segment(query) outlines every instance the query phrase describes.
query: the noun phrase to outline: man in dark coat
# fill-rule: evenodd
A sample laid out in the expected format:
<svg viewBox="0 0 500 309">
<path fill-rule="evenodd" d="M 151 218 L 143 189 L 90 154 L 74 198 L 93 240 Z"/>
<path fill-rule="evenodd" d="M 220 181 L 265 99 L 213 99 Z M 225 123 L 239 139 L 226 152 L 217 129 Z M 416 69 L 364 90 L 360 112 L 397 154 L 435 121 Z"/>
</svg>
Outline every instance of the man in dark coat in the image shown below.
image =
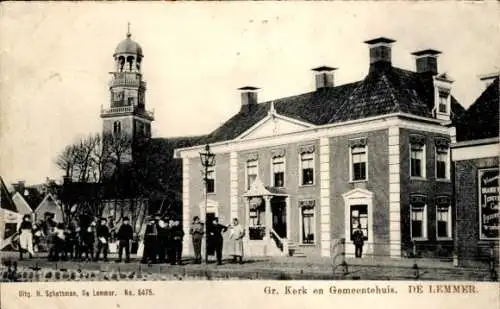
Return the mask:
<svg viewBox="0 0 500 309">
<path fill-rule="evenodd" d="M 220 265 L 222 264 L 222 256 L 223 242 L 223 238 L 222 233 L 226 232 L 227 231 L 227 227 L 223 225 L 219 224 L 219 221 L 217 217 L 213 219 L 213 224 L 209 232 L 210 240 L 212 243 L 214 247 L 216 254 L 217 264 Z"/>
<path fill-rule="evenodd" d="M 87 261 L 91 261 L 94 257 L 94 253 L 95 233 L 95 222 L 91 222 L 89 226 L 87 228 L 83 228 L 80 230 L 81 246 L 81 259 L 84 259 L 83 254 L 85 254 L 85 258 Z"/>
<path fill-rule="evenodd" d="M 184 235 L 184 232 L 180 224 L 179 220 L 174 220 L 173 225 L 170 231 L 171 241 L 172 253 L 169 257 L 171 265 L 182 265 L 182 243 Z"/>
<path fill-rule="evenodd" d="M 166 257 L 168 238 L 168 220 L 165 216 L 162 220 L 161 218 L 157 223 L 158 237 L 158 244 L 157 248 L 158 260 L 159 263 L 165 263 L 166 261 Z"/>
<path fill-rule="evenodd" d="M 166 221 L 167 223 L 168 221 L 166 228 L 166 235 L 165 246 L 167 255 L 167 259 L 170 263 L 171 262 L 174 255 L 173 245 L 172 238 L 173 234 L 172 232 L 175 224 L 173 219 L 171 218 Z"/>
<path fill-rule="evenodd" d="M 142 258 L 141 263 L 156 263 L 156 249 L 158 233 L 154 218 L 149 216 L 148 222 L 145 228 L 144 243 L 144 249 Z"/>
<path fill-rule="evenodd" d="M 118 231 L 116 235 L 119 241 L 119 257 L 117 261 L 117 262 L 121 262 L 122 260 L 122 256 L 124 250 L 125 252 L 126 258 L 125 262 L 128 263 L 130 262 L 130 245 L 131 241 L 133 238 L 133 229 L 129 222 L 129 218 L 124 216 L 123 221 L 123 222 Z"/>
<path fill-rule="evenodd" d="M 362 256 L 362 248 L 364 244 L 364 237 L 363 232 L 361 229 L 361 225 L 358 225 L 357 229 L 354 231 L 353 236 L 353 242 L 355 246 L 355 257 L 357 258 L 361 258 Z"/>
<path fill-rule="evenodd" d="M 98 244 L 97 251 L 95 258 L 95 262 L 99 260 L 100 253 L 102 250 L 103 254 L 103 259 L 105 262 L 108 261 L 107 257 L 109 245 L 110 236 L 110 232 L 108 227 L 107 224 L 107 220 L 103 217 L 100 222 L 100 224 L 97 228 L 97 234 L 96 232 L 97 240 Z"/>
</svg>

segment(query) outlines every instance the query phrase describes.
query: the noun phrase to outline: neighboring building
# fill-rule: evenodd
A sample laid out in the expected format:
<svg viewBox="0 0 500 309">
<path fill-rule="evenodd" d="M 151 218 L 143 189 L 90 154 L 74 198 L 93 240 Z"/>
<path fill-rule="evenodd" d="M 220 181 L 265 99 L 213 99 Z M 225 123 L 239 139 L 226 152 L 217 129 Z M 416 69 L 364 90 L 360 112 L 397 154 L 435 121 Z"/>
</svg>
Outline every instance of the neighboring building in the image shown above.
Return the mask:
<svg viewBox="0 0 500 309">
<path fill-rule="evenodd" d="M 499 222 L 500 214 L 498 201 L 499 195 L 499 159 L 500 151 L 499 128 L 499 100 L 500 94 L 498 73 L 481 78 L 487 82 L 487 88 L 469 108 L 457 126 L 457 143 L 452 144 L 452 157 L 455 173 L 454 181 L 455 187 L 456 218 L 455 249 L 460 264 L 466 265 L 478 260 L 488 261 L 491 257 L 498 262 L 499 230 L 500 226 Z"/>
<path fill-rule="evenodd" d="M 26 206 L 27 206 L 32 210 L 36 209 L 46 194 L 40 189 L 44 186 L 40 185 L 34 185 L 26 186 L 24 181 L 19 181 L 11 184 L 14 190 L 13 199 L 18 206 L 20 210 L 25 209 L 23 210 L 27 211 Z"/>
<path fill-rule="evenodd" d="M 39 204 L 34 210 L 35 220 L 39 221 L 44 219 L 46 213 L 50 213 L 54 215 L 54 220 L 57 222 L 63 222 L 63 215 L 62 211 L 61 202 L 54 197 L 51 193 L 47 193 L 43 199 Z"/>
<path fill-rule="evenodd" d="M 33 214 L 33 210 L 26 200 L 24 198 L 22 194 L 16 191 L 15 191 L 12 197 L 12 200 L 16 206 L 16 207 L 21 214 Z"/>
<path fill-rule="evenodd" d="M 13 249 L 11 245 L 12 236 L 17 232 L 17 227 L 18 223 L 23 219 L 23 214 L 19 212 L 14 202 L 12 201 L 11 196 L 4 182 L 2 177 L 0 177 L 0 250 L 11 250 Z"/>
<path fill-rule="evenodd" d="M 424 50 L 415 53 L 417 72 L 393 67 L 391 61 L 391 46 L 395 42 L 387 37 L 366 41 L 369 48 L 369 72 L 363 80 L 343 85 L 335 85 L 334 68 L 321 67 L 313 69 L 316 86 L 314 91 L 259 104 L 255 87 L 240 87 L 242 100 L 240 111 L 216 130 L 199 140 L 196 146 L 175 150 L 175 157 L 183 160 L 183 228 L 188 232 L 193 216 L 205 217 L 205 205 L 208 225 L 214 216 L 221 217 L 227 225 L 232 218 L 238 218 L 247 229 L 245 249 L 247 255 L 286 255 L 292 250 L 306 255 L 329 256 L 342 239 L 346 238 L 346 255 L 354 255 L 351 235 L 359 223 L 366 236 L 364 256 L 385 256 L 399 258 L 414 254 L 421 256 L 451 256 L 453 245 L 453 224 L 452 189 L 449 145 L 455 141 L 454 122 L 465 111 L 451 94 L 452 82 L 446 74 L 438 74 L 437 50 Z M 199 155 L 207 143 L 216 155 L 216 164 L 208 170 L 208 199 L 205 204 L 204 185 Z M 446 219 L 443 230 L 436 225 L 438 213 Z M 183 253 L 192 254 L 192 248 L 189 241 L 184 241 Z"/>
</svg>

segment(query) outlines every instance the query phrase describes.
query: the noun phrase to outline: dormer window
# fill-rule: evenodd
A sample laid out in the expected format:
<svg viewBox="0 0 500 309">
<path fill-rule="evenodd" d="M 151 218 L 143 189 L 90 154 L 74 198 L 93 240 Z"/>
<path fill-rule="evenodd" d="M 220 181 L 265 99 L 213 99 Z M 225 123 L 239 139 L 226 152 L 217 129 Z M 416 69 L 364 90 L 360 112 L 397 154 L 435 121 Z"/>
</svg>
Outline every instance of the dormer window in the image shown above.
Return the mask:
<svg viewBox="0 0 500 309">
<path fill-rule="evenodd" d="M 442 120 L 450 120 L 451 106 L 451 97 L 450 92 L 453 81 L 448 78 L 445 74 L 440 74 L 434 78 L 435 96 L 435 102 L 434 113 L 436 118 Z"/>
<path fill-rule="evenodd" d="M 444 92 L 440 92 L 439 95 L 438 113 L 447 114 L 448 112 L 448 100 L 449 94 L 448 94 Z"/>
</svg>

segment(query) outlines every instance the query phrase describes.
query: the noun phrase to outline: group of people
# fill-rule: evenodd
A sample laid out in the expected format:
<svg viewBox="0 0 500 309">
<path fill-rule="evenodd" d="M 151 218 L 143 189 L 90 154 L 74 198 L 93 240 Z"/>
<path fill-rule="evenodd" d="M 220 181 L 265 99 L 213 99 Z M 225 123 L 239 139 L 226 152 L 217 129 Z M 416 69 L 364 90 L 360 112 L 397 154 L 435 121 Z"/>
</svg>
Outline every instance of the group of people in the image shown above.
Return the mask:
<svg viewBox="0 0 500 309">
<path fill-rule="evenodd" d="M 28 253 L 30 258 L 34 256 L 36 251 L 47 251 L 48 255 L 47 258 L 51 261 L 67 260 L 88 261 L 99 261 L 102 252 L 104 262 L 108 260 L 109 243 L 113 234 L 120 240 L 120 259 L 121 261 L 122 251 L 126 251 L 127 261 L 130 261 L 129 247 L 133 237 L 133 230 L 129 218 L 124 217 L 123 222 L 117 233 L 112 233 L 115 230 L 109 226 L 106 218 L 95 219 L 85 224 L 76 220 L 68 224 L 55 221 L 52 215 L 47 216 L 37 224 L 32 224 L 30 215 L 25 215 L 19 226 L 19 249 L 20 259 L 24 259 L 24 253 Z"/>
<path fill-rule="evenodd" d="M 181 255 L 182 257 L 182 243 L 184 236 L 184 232 L 180 224 L 180 221 L 175 219 L 170 219 L 167 217 L 161 218 L 160 214 L 153 217 L 148 217 L 144 235 L 144 247 L 141 262 L 150 264 L 155 263 L 164 263 L 168 262 L 172 265 L 182 265 Z"/>
<path fill-rule="evenodd" d="M 229 230 L 230 250 L 229 254 L 233 257 L 233 262 L 243 263 L 243 239 L 245 235 L 245 230 L 239 223 L 238 219 L 234 218 L 231 225 L 227 226 L 220 224 L 217 216 L 213 221 L 211 225 L 207 226 L 206 230 L 207 234 L 207 248 L 211 247 L 214 249 L 218 266 L 222 264 L 223 240 L 223 233 Z M 195 258 L 195 263 L 200 264 L 202 259 L 201 252 L 202 242 L 205 231 L 204 225 L 198 216 L 195 216 L 191 225 L 190 232 L 192 240 Z"/>
<path fill-rule="evenodd" d="M 20 259 L 24 258 L 26 252 L 31 259 L 37 252 L 46 250 L 50 261 L 66 260 L 85 261 L 99 261 L 101 256 L 103 261 L 108 261 L 109 245 L 117 240 L 118 262 L 122 262 L 122 257 L 125 252 L 125 263 L 130 262 L 131 246 L 135 236 L 133 228 L 128 217 L 123 217 L 119 228 L 109 224 L 107 218 L 100 218 L 84 222 L 74 220 L 68 224 L 55 221 L 53 216 L 47 216 L 37 224 L 32 224 L 30 215 L 25 215 L 18 229 L 18 238 Z M 169 263 L 173 265 L 182 265 L 182 244 L 185 235 L 179 220 L 157 215 L 147 218 L 144 233 L 141 263 Z M 211 248 L 215 255 L 218 264 L 222 264 L 223 234 L 229 230 L 229 250 L 234 262 L 242 263 L 243 255 L 243 239 L 246 230 L 239 224 L 238 219 L 233 219 L 232 224 L 228 226 L 219 223 L 218 217 L 206 227 L 197 215 L 193 220 L 190 229 L 195 258 L 194 262 L 198 264 L 202 262 L 202 241 L 206 233 L 207 248 Z"/>
</svg>

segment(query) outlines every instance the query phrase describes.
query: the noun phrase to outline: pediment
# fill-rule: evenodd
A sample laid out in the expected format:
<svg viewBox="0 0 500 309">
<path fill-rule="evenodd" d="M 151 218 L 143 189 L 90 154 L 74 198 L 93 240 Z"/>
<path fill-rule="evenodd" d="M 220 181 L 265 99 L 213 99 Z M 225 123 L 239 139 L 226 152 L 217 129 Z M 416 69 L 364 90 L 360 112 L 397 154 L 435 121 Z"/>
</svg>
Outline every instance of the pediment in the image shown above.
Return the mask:
<svg viewBox="0 0 500 309">
<path fill-rule="evenodd" d="M 220 205 L 219 204 L 218 202 L 211 199 L 207 199 L 206 204 L 207 208 L 216 208 Z M 199 204 L 200 208 L 201 207 L 205 206 L 205 200 L 203 199 Z"/>
<path fill-rule="evenodd" d="M 345 200 L 350 199 L 356 199 L 371 198 L 373 197 L 373 193 L 371 191 L 364 189 L 360 188 L 356 188 L 343 194 L 343 197 Z"/>
<path fill-rule="evenodd" d="M 273 116 L 268 116 L 248 130 L 240 135 L 239 139 L 253 139 L 272 136 L 276 136 L 301 131 L 308 128 L 312 127 L 311 124 L 300 121 L 279 115 L 271 115 Z"/>
</svg>

